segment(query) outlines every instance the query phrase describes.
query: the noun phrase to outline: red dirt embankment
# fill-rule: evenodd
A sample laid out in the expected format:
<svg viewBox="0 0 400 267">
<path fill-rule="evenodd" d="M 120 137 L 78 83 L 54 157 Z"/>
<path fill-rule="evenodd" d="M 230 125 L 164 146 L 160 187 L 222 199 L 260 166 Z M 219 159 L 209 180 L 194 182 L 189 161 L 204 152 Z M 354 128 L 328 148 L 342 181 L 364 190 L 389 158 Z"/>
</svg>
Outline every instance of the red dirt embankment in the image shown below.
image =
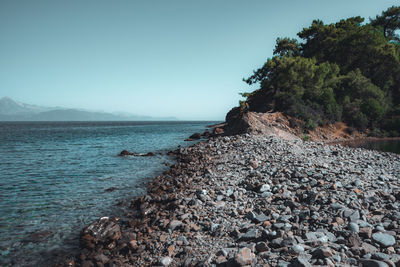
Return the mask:
<svg viewBox="0 0 400 267">
<path fill-rule="evenodd" d="M 365 133 L 361 133 L 341 122 L 317 127 L 313 130 L 308 131 L 304 131 L 300 120 L 285 115 L 280 112 L 269 112 L 265 113 L 249 112 L 240 113 L 236 111 L 228 113 L 226 120 L 225 131 L 228 134 L 252 133 L 255 134 L 273 134 L 287 140 L 292 140 L 308 136 L 310 141 L 316 141 L 335 142 L 365 139 L 368 137 Z"/>
</svg>

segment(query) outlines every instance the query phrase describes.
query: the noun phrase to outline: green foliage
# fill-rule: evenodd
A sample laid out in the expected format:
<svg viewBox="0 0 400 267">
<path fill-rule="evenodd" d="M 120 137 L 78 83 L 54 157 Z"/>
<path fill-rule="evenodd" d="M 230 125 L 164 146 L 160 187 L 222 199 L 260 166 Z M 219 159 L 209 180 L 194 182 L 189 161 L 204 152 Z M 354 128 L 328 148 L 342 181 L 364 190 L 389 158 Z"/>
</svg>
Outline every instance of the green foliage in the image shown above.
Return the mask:
<svg viewBox="0 0 400 267">
<path fill-rule="evenodd" d="M 310 118 L 306 121 L 305 128 L 307 130 L 314 130 L 316 127 L 317 126 L 315 122 Z"/>
<path fill-rule="evenodd" d="M 308 135 L 303 135 L 302 139 L 304 140 L 302 141 L 309 141 L 310 140 L 310 136 Z"/>
<path fill-rule="evenodd" d="M 276 47 L 275 45 L 274 55 L 287 56 L 299 56 L 300 54 L 300 46 L 297 40 L 296 39 L 286 38 L 278 38 L 276 41 Z"/>
<path fill-rule="evenodd" d="M 317 64 L 315 59 L 300 57 L 275 57 L 267 61 L 267 63 L 258 72 L 268 73 L 268 76 L 263 77 L 259 80 L 261 84 L 261 91 L 272 94 L 275 101 L 275 107 L 279 110 L 284 111 L 290 115 L 301 118 L 305 121 L 310 119 L 317 124 L 338 120 L 341 116 L 341 108 L 337 103 L 334 94 L 334 88 L 336 88 L 339 81 L 339 68 L 336 64 L 326 63 Z M 258 97 L 258 94 L 249 97 L 250 100 Z M 256 75 L 254 79 L 260 79 Z"/>
<path fill-rule="evenodd" d="M 376 128 L 372 129 L 369 133 L 368 136 L 377 137 L 383 137 L 385 136 L 383 132 L 378 128 Z"/>
<path fill-rule="evenodd" d="M 287 38 L 278 38 L 274 52 L 275 56 L 268 60 L 248 78 L 243 80 L 250 85 L 258 83 L 261 87 L 252 93 L 242 95 L 247 97 L 248 110 L 263 112 L 267 107 L 273 106 L 277 110 L 301 119 L 305 122 L 305 127 L 311 129 L 320 124 L 337 121 L 344 121 L 354 127 L 364 130 L 369 127 L 379 129 L 383 127 L 389 131 L 400 132 L 400 125 L 397 121 L 400 115 L 400 46 L 396 30 L 400 29 L 400 7 L 392 7 L 373 20 L 368 24 L 364 24 L 364 19 L 360 17 L 354 17 L 332 24 L 326 25 L 320 20 L 314 20 L 310 27 L 304 29 L 297 34 L 303 41 Z"/>
<path fill-rule="evenodd" d="M 247 109 L 248 105 L 247 105 L 246 101 L 244 101 L 240 100 L 239 103 L 240 107 L 240 111 L 243 112 Z"/>
<path fill-rule="evenodd" d="M 376 16 L 376 18 L 372 20 L 371 21 L 371 25 L 381 28 L 385 37 L 391 40 L 399 41 L 400 39 L 398 34 L 396 34 L 396 30 L 400 29 L 400 7 L 393 6 L 387 10 L 383 12 L 381 16 Z"/>
</svg>

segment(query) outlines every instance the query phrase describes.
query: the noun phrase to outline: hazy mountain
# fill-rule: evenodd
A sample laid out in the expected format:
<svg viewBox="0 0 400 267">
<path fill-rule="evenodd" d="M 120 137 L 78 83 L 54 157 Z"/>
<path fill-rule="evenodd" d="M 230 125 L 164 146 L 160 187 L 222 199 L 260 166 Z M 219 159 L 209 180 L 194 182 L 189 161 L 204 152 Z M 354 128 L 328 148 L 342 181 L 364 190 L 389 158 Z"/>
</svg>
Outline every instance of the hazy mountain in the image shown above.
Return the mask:
<svg viewBox="0 0 400 267">
<path fill-rule="evenodd" d="M 37 106 L 18 102 L 8 97 L 3 97 L 0 101 L 0 121 L 127 121 L 150 120 L 177 120 L 173 117 L 164 117 L 156 118 L 158 117 L 141 116 L 124 113 L 116 113 L 96 112 L 83 110 L 60 108 L 58 107 L 54 108 Z"/>
<path fill-rule="evenodd" d="M 0 114 L 3 115 L 21 115 L 34 114 L 50 110 L 53 108 L 47 108 L 34 105 L 31 105 L 19 102 L 12 99 L 8 97 L 4 97 L 0 99 Z"/>
</svg>

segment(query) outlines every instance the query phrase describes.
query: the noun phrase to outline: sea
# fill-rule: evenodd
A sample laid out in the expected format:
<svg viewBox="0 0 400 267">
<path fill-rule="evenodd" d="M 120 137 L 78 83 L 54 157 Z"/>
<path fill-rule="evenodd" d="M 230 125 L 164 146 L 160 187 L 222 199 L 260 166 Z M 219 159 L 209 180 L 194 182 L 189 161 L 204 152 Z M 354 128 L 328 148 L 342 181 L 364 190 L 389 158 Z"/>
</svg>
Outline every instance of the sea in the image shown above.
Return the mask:
<svg viewBox="0 0 400 267">
<path fill-rule="evenodd" d="M 400 140 L 398 139 L 389 139 L 385 140 L 371 140 L 363 142 L 355 142 L 353 145 L 350 141 L 349 147 L 359 147 L 371 150 L 376 150 L 386 152 L 390 152 L 400 154 Z"/>
<path fill-rule="evenodd" d="M 0 122 L 0 266 L 38 266 L 57 253 L 72 252 L 78 248 L 78 238 L 80 230 L 86 225 L 103 216 L 117 215 L 122 212 L 120 202 L 145 193 L 146 183 L 167 169 L 175 160 L 165 153 L 180 146 L 187 146 L 195 143 L 183 141 L 194 132 L 205 132 L 206 126 L 217 122 L 180 122 Z M 126 156 L 122 157 L 117 155 L 124 149 L 132 152 L 141 153 L 153 152 L 156 156 L 148 157 Z"/>
</svg>

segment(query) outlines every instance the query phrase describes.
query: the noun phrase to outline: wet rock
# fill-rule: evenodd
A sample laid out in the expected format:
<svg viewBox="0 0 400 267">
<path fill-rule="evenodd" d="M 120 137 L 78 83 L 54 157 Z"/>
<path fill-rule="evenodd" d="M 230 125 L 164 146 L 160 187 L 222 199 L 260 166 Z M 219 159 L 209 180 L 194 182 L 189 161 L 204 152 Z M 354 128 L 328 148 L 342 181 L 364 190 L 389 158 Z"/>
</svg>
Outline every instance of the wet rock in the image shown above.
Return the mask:
<svg viewBox="0 0 400 267">
<path fill-rule="evenodd" d="M 104 217 L 89 225 L 82 230 L 80 237 L 80 242 L 82 247 L 92 249 L 96 247 L 96 245 L 106 245 L 114 241 L 118 240 L 121 236 L 121 231 L 120 227 L 114 220 L 107 217 Z"/>
<path fill-rule="evenodd" d="M 108 188 L 104 191 L 107 192 L 112 192 L 116 190 L 118 188 L 114 187 L 109 187 L 111 188 Z"/>
<path fill-rule="evenodd" d="M 134 154 L 126 150 L 122 150 L 119 154 L 119 156 L 127 156 L 132 155 Z"/>
<path fill-rule="evenodd" d="M 154 156 L 156 155 L 152 152 L 149 152 L 147 153 L 139 156 L 148 157 Z"/>
<path fill-rule="evenodd" d="M 119 154 L 119 156 L 136 156 L 147 157 L 154 156 L 156 155 L 152 152 L 150 152 L 143 154 L 137 153 L 133 153 L 126 150 L 122 150 Z"/>
<path fill-rule="evenodd" d="M 40 232 L 36 232 L 29 235 L 27 239 L 23 240 L 26 242 L 41 242 L 45 240 L 51 236 L 52 234 L 52 232 L 50 231 L 38 231 Z"/>
<path fill-rule="evenodd" d="M 196 133 L 192 134 L 189 138 L 193 140 L 196 140 L 201 138 L 201 134 L 199 133 Z"/>
</svg>

